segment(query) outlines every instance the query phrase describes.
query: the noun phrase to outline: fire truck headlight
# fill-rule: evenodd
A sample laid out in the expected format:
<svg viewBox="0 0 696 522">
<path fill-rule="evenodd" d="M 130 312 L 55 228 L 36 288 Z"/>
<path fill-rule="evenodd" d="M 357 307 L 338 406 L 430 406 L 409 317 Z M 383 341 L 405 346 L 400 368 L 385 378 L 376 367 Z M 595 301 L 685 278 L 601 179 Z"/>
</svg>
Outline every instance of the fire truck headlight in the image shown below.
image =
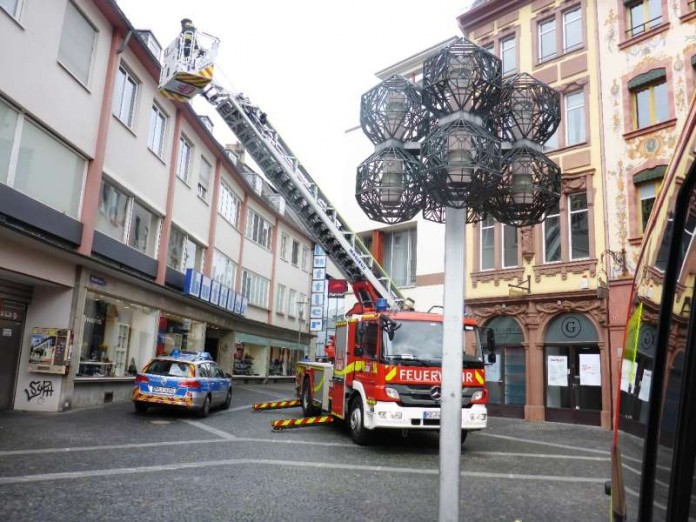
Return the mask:
<svg viewBox="0 0 696 522">
<path fill-rule="evenodd" d="M 482 390 L 478 390 L 474 392 L 471 397 L 471 401 L 479 401 L 483 399 L 484 397 L 484 393 Z"/>
<path fill-rule="evenodd" d="M 398 392 L 395 388 L 386 387 L 385 390 L 386 395 L 391 398 L 394 399 L 398 400 L 400 397 Z"/>
</svg>

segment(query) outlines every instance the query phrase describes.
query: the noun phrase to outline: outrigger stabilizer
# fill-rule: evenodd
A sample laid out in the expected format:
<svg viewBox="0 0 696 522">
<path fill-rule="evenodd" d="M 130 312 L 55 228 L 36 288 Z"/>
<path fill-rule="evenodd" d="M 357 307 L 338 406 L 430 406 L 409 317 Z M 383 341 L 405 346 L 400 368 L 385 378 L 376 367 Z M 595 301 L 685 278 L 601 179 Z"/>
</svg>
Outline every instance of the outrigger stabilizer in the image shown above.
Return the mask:
<svg viewBox="0 0 696 522">
<path fill-rule="evenodd" d="M 323 416 L 320 416 L 277 420 L 272 422 L 272 427 L 273 431 L 282 431 L 288 429 L 303 427 L 313 426 L 332 423 L 334 421 L 334 417 L 330 415 Z"/>
<path fill-rule="evenodd" d="M 256 403 L 252 404 L 252 410 L 256 412 L 260 411 L 278 409 L 283 409 L 297 407 L 301 406 L 301 400 L 287 400 L 285 401 L 276 401 L 272 402 Z"/>
</svg>

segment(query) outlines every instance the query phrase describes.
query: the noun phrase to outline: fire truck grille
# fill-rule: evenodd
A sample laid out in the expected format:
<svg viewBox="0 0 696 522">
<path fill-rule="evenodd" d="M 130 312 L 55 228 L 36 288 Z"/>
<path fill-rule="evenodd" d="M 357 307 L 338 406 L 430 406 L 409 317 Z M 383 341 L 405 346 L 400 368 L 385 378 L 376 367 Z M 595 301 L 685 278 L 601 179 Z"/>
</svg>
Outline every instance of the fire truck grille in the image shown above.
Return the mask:
<svg viewBox="0 0 696 522">
<path fill-rule="evenodd" d="M 399 404 L 404 407 L 438 407 L 440 404 L 439 398 L 437 400 L 432 396 L 439 397 L 438 393 L 440 391 L 439 386 L 435 387 L 431 385 L 398 385 L 394 384 L 389 386 L 399 392 L 400 399 Z M 468 388 L 464 387 L 462 390 L 462 407 L 466 407 L 470 406 L 471 395 L 479 388 Z M 433 390 L 433 388 L 438 388 L 437 390 Z"/>
</svg>

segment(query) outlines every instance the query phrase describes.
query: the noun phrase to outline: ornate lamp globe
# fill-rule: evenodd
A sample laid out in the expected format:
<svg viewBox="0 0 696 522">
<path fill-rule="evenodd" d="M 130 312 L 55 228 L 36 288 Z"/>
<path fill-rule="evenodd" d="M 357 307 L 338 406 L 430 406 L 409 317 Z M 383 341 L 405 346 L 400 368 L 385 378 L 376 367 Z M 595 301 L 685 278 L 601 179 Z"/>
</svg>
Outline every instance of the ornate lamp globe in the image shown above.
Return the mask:
<svg viewBox="0 0 696 522">
<path fill-rule="evenodd" d="M 399 223 L 410 220 L 422 210 L 424 202 L 423 193 L 418 183 L 418 172 L 420 168 L 420 164 L 412 154 L 397 146 L 386 146 L 378 150 L 359 166 L 356 179 L 356 199 L 360 207 L 370 219 L 381 222 L 391 224 Z"/>
<path fill-rule="evenodd" d="M 374 144 L 378 144 L 388 140 L 393 139 L 403 142 L 414 142 L 419 140 L 426 134 L 428 126 L 427 114 L 422 110 L 422 99 L 419 87 L 405 78 L 394 75 L 364 94 L 361 99 L 360 120 L 363 131 Z"/>
</svg>

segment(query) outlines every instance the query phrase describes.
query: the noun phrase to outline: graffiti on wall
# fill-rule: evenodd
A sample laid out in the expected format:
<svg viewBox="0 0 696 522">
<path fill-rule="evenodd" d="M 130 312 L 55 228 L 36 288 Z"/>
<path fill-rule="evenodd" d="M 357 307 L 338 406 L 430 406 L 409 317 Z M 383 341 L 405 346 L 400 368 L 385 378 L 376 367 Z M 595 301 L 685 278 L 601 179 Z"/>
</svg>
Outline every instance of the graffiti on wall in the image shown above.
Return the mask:
<svg viewBox="0 0 696 522">
<path fill-rule="evenodd" d="M 42 402 L 42 399 L 46 397 L 52 397 L 54 393 L 53 385 L 52 381 L 48 380 L 44 380 L 42 381 L 32 381 L 29 383 L 29 387 L 24 389 L 24 391 L 27 397 L 27 401 L 30 402 L 34 399 L 38 397 L 39 398 L 38 402 Z"/>
</svg>

